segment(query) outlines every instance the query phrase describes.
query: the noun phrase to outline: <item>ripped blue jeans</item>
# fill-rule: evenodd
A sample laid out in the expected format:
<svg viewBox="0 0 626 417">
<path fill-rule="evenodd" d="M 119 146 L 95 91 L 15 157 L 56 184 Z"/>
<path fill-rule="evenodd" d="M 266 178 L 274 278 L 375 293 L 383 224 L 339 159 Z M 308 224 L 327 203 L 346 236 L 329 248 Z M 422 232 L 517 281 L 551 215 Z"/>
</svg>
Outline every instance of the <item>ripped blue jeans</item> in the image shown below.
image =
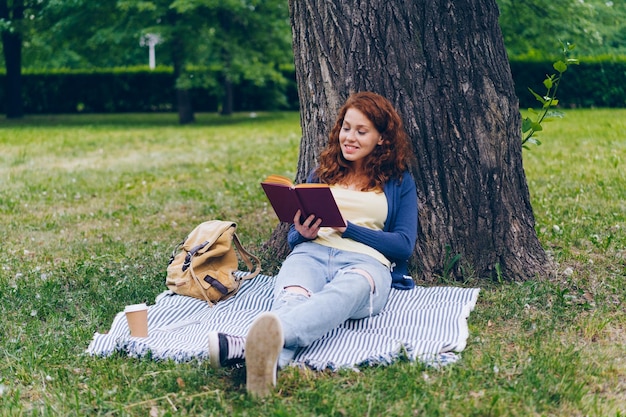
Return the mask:
<svg viewBox="0 0 626 417">
<path fill-rule="evenodd" d="M 386 304 L 391 286 L 391 277 L 389 269 L 377 260 L 370 256 L 353 252 L 340 250 L 310 242 L 298 244 L 283 263 L 276 280 L 272 310 L 280 320 L 283 328 L 284 347 L 279 359 L 278 367 L 285 367 L 293 358 L 298 348 L 307 346 L 349 319 L 358 319 L 378 314 Z M 292 292 L 285 288 L 300 289 L 300 293 Z M 363 272 L 370 276 L 370 280 Z"/>
</svg>

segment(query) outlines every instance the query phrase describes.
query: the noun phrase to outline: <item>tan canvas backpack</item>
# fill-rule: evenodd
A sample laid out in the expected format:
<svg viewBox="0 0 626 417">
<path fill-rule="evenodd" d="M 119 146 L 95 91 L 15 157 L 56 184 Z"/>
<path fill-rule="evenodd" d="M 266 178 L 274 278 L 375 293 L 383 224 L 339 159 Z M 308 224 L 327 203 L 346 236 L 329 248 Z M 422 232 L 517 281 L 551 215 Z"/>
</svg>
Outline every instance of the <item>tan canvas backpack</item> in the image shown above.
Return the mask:
<svg viewBox="0 0 626 417">
<path fill-rule="evenodd" d="M 167 270 L 166 285 L 172 292 L 205 300 L 211 305 L 219 301 L 233 296 L 238 290 L 243 280 L 251 279 L 259 274 L 261 267 L 259 259 L 244 248 L 236 234 L 237 223 L 228 221 L 212 220 L 200 224 L 188 235 L 184 241 L 177 245 L 172 254 Z M 249 271 L 243 276 L 234 275 L 238 268 L 238 252 Z"/>
</svg>

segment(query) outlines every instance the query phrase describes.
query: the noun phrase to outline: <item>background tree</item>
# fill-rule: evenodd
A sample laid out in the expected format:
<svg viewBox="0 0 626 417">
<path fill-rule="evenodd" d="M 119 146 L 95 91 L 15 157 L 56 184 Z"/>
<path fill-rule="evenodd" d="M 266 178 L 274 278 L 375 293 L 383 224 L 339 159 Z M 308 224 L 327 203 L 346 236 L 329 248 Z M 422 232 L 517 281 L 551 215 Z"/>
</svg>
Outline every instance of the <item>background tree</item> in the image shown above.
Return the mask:
<svg viewBox="0 0 626 417">
<path fill-rule="evenodd" d="M 6 116 L 9 118 L 19 118 L 23 116 L 23 109 L 21 95 L 21 70 L 22 48 L 22 34 L 24 18 L 26 7 L 24 0 L 0 0 L 0 29 L 2 40 L 2 45 L 6 71 Z"/>
<path fill-rule="evenodd" d="M 85 0 L 66 2 L 41 0 L 32 3 L 38 6 L 37 12 L 28 13 L 27 25 L 18 34 L 29 34 L 28 42 L 24 42 L 24 65 L 28 68 L 95 68 L 146 65 L 147 50 L 139 45 L 141 37 L 148 33 L 158 33 L 164 41 L 157 48 L 158 64 L 172 66 L 176 75 L 177 105 L 180 122 L 185 123 L 193 120 L 193 110 L 188 91 L 195 87 L 203 87 L 224 95 L 223 113 L 232 112 L 232 92 L 228 85 L 243 80 L 259 85 L 270 83 L 286 83 L 279 65 L 292 63 L 290 30 L 287 1 L 281 0 L 155 0 L 151 1 L 121 0 L 114 2 L 96 2 Z M 198 68 L 220 67 L 222 75 L 218 81 Z M 7 22 L 1 21 L 0 29 L 12 27 Z"/>
<path fill-rule="evenodd" d="M 212 24 L 207 29 L 207 35 L 212 38 L 205 48 L 206 52 L 202 54 L 210 62 L 219 62 L 221 68 L 220 85 L 223 98 L 221 113 L 227 115 L 232 113 L 234 100 L 232 86 L 244 80 L 260 86 L 269 83 L 284 85 L 285 80 L 280 70 L 281 65 L 291 65 L 293 61 L 291 50 L 291 30 L 289 20 L 288 3 L 284 0 L 246 1 L 218 1 L 216 6 L 208 9 L 207 22 L 219 22 L 219 25 Z"/>
<path fill-rule="evenodd" d="M 98 2 L 86 0 L 76 0 L 71 2 L 43 0 L 39 11 L 32 19 L 31 31 L 28 35 L 28 41 L 24 43 L 24 50 L 23 68 L 37 70 L 46 69 L 88 69 L 145 65 L 147 53 L 139 44 L 140 30 L 147 24 L 140 15 L 126 13 L 118 7 L 116 1 Z"/>
<path fill-rule="evenodd" d="M 522 1 L 510 0 L 497 0 L 500 10 L 500 23 L 509 56 L 522 56 L 538 58 L 554 58 L 554 51 L 557 50 L 558 41 L 566 41 L 576 45 L 577 54 L 587 56 L 610 54 L 626 54 L 626 1 L 590 0 L 526 0 Z"/>
<path fill-rule="evenodd" d="M 396 105 L 404 120 L 419 162 L 414 171 L 419 195 L 420 234 L 414 262 L 420 278 L 430 280 L 449 272 L 514 279 L 527 279 L 549 272 L 549 263 L 534 231 L 534 218 L 523 168 L 520 134 L 520 113 L 500 28 L 495 0 L 471 0 L 416 2 L 377 0 L 362 2 L 290 0 L 295 62 L 301 109 L 302 139 L 297 174 L 299 182 L 315 164 L 320 151 L 325 144 L 337 110 L 350 92 L 371 90 L 386 96 Z M 283 231 L 278 229 L 267 247 L 284 255 Z M 461 259 L 456 269 L 452 265 L 456 259 Z"/>
<path fill-rule="evenodd" d="M 188 70 L 191 65 L 200 65 L 206 67 L 217 64 L 222 70 L 217 84 L 221 86 L 222 104 L 222 114 L 231 114 L 233 101 L 232 84 L 242 80 L 248 80 L 260 85 L 270 82 L 280 82 L 284 79 L 279 69 L 280 63 L 291 62 L 291 54 L 284 51 L 289 51 L 290 42 L 287 4 L 282 0 L 214 0 L 192 1 L 178 0 L 173 2 L 166 0 L 164 5 L 155 8 L 156 12 L 164 9 L 168 16 L 175 16 L 175 19 L 166 19 L 167 27 L 162 24 L 150 27 L 150 31 L 163 34 L 171 51 L 178 91 L 188 91 L 191 87 L 213 85 L 216 81 L 202 76 L 191 77 Z M 157 22 L 163 21 L 159 15 L 152 18 Z M 138 2 L 143 8 L 146 2 Z"/>
</svg>

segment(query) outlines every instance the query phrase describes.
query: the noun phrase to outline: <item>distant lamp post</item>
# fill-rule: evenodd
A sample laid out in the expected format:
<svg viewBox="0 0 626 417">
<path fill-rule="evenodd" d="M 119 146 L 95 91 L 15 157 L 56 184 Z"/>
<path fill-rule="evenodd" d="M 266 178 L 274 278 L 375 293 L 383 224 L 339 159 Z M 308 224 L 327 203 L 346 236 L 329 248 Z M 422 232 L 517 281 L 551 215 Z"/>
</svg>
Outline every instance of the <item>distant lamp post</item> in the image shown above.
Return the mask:
<svg viewBox="0 0 626 417">
<path fill-rule="evenodd" d="M 155 46 L 161 42 L 161 38 L 160 35 L 156 34 L 149 33 L 141 37 L 140 42 L 140 46 L 148 46 L 149 50 L 149 66 L 151 70 L 155 68 L 156 64 L 155 53 Z"/>
</svg>

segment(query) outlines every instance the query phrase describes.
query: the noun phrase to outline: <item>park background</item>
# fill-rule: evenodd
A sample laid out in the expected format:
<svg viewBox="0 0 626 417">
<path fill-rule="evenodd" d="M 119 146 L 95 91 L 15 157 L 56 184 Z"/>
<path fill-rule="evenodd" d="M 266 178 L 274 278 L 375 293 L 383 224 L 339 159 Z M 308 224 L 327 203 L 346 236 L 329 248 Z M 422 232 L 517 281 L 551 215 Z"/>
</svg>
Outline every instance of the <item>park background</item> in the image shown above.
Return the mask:
<svg viewBox="0 0 626 417">
<path fill-rule="evenodd" d="M 218 112 L 227 115 L 235 111 L 266 110 L 298 110 L 287 1 L 140 1 L 95 2 L 31 1 L 17 0 L 0 3 L 0 28 L 3 34 L 3 53 L 0 60 L 6 70 L 0 73 L 0 111 L 11 117 L 25 114 L 179 111 L 181 123 L 193 122 L 193 112 Z M 575 44 L 574 55 L 581 60 L 580 66 L 570 68 L 569 82 L 561 85 L 560 98 L 563 107 L 626 107 L 626 87 L 624 81 L 626 69 L 626 7 L 623 2 L 599 0 L 532 0 L 521 2 L 499 0 L 500 22 L 521 109 L 538 105 L 528 88 L 540 91 L 545 74 L 553 73 L 552 64 L 559 57 L 560 43 Z"/>
<path fill-rule="evenodd" d="M 388 367 L 317 373 L 291 369 L 279 374 L 279 391 L 266 401 L 256 402 L 246 397 L 242 370 L 211 370 L 207 364 L 171 364 L 117 357 L 103 359 L 82 355 L 94 331 L 105 331 L 124 304 L 151 300 L 164 289 L 164 266 L 174 245 L 197 223 L 208 218 L 237 219 L 243 241 L 254 251 L 260 250 L 276 224 L 258 183 L 267 173 L 295 175 L 300 136 L 286 1 L 177 1 L 173 10 L 170 2 L 0 1 L 3 34 L 20 34 L 23 114 L 0 120 L 0 212 L 2 247 L 0 254 L 0 415 L 569 415 L 620 416 L 626 415 L 626 320 L 625 207 L 626 178 L 624 172 L 626 117 L 624 106 L 625 2 L 595 1 L 500 1 L 502 28 L 522 109 L 536 104 L 527 87 L 537 90 L 559 56 L 560 41 L 577 45 L 571 53 L 582 62 L 567 69 L 559 95 L 563 117 L 545 124 L 540 145 L 524 150 L 524 164 L 537 220 L 537 235 L 559 268 L 552 277 L 519 283 L 487 280 L 469 275 L 460 281 L 443 274 L 435 284 L 482 287 L 477 308 L 470 316 L 470 336 L 461 362 L 441 370 L 402 361 Z M 160 34 L 153 70 L 148 64 L 148 33 Z M 190 112 L 180 119 L 178 97 L 187 93 Z M 2 6 L 25 5 L 21 21 L 3 13 L 16 11 Z M 5 114 L 11 111 L 2 92 Z"/>
</svg>

